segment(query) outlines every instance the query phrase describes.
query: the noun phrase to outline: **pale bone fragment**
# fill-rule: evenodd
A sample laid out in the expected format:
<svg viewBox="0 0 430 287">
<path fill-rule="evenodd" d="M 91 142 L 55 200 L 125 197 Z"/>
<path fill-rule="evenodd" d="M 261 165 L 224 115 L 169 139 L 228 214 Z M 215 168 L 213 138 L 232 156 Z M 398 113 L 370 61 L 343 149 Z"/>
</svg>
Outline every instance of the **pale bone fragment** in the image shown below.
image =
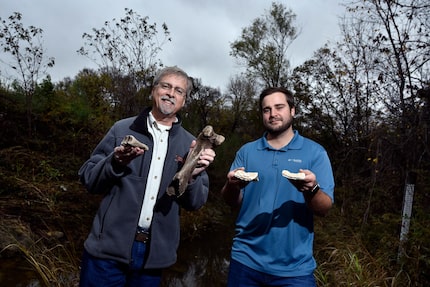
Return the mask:
<svg viewBox="0 0 430 287">
<path fill-rule="evenodd" d="M 287 170 L 283 170 L 281 175 L 289 179 L 294 180 L 304 180 L 305 178 L 305 173 L 302 172 L 294 173 Z"/>
<path fill-rule="evenodd" d="M 134 136 L 130 135 L 126 135 L 123 140 L 122 139 L 121 145 L 127 147 L 138 147 L 145 150 L 149 150 L 149 147 L 146 145 L 137 140 Z"/>
<path fill-rule="evenodd" d="M 257 181 L 259 180 L 258 176 L 258 172 L 246 172 L 243 170 L 237 170 L 234 175 L 237 178 L 244 181 Z"/>
<path fill-rule="evenodd" d="M 215 133 L 212 126 L 208 125 L 202 131 L 198 136 L 196 140 L 196 145 L 188 155 L 180 171 L 176 173 L 171 184 L 167 190 L 167 194 L 172 196 L 173 195 L 180 196 L 184 193 L 192 174 L 193 170 L 197 167 L 201 152 L 206 149 L 213 148 L 222 144 L 225 140 L 224 136 Z"/>
</svg>

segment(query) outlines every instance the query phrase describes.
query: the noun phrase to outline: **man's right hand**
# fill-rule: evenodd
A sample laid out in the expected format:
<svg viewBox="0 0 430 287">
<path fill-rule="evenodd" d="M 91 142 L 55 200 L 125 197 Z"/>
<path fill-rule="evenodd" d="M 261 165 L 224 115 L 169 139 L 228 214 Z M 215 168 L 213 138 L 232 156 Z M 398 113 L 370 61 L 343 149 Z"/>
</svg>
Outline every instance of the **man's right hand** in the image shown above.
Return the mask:
<svg viewBox="0 0 430 287">
<path fill-rule="evenodd" d="M 129 164 L 132 160 L 141 155 L 145 152 L 145 150 L 141 148 L 137 147 L 127 146 L 119 145 L 121 146 L 115 147 L 114 151 L 113 160 L 114 160 L 119 164 L 125 166 Z"/>
</svg>

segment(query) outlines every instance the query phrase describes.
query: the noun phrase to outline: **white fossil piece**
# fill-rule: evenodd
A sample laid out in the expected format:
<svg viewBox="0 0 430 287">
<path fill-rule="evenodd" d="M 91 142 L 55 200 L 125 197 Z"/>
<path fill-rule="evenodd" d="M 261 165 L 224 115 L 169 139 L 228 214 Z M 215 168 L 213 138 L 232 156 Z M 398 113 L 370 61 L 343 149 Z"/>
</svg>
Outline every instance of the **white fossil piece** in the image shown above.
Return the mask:
<svg viewBox="0 0 430 287">
<path fill-rule="evenodd" d="M 138 147 L 145 150 L 149 150 L 149 147 L 146 145 L 137 140 L 134 136 L 130 135 L 126 135 L 122 141 L 121 144 L 122 146 L 137 147 Z"/>
<path fill-rule="evenodd" d="M 237 178 L 244 181 L 257 181 L 259 180 L 258 176 L 258 172 L 246 172 L 243 170 L 237 170 L 234 175 Z"/>
<path fill-rule="evenodd" d="M 302 172 L 294 173 L 287 170 L 283 170 L 281 175 L 289 179 L 296 180 L 304 180 L 305 176 L 305 173 Z"/>
</svg>

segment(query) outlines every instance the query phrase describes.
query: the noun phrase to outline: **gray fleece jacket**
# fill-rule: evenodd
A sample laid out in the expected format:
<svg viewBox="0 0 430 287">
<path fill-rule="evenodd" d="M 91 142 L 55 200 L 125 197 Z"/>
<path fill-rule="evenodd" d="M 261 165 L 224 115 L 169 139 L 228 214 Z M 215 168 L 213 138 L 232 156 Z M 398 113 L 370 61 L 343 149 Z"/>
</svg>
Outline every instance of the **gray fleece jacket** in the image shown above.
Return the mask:
<svg viewBox="0 0 430 287">
<path fill-rule="evenodd" d="M 152 137 L 147 128 L 147 118 L 151 109 L 147 108 L 137 117 L 128 118 L 116 122 L 95 149 L 89 159 L 83 164 L 78 173 L 81 181 L 90 193 L 101 193 L 105 194 L 94 219 L 90 233 L 84 244 L 86 251 L 97 258 L 111 259 L 128 264 L 131 259 L 131 252 L 145 191 L 154 142 Z M 208 196 L 209 182 L 206 172 L 202 172 L 187 188 L 186 192 L 178 198 L 166 194 L 166 190 L 170 184 L 175 174 L 181 167 L 188 152 L 192 141 L 195 137 L 184 129 L 178 115 L 178 122 L 174 123 L 169 133 L 169 142 L 158 196 L 154 209 L 154 214 L 150 232 L 149 251 L 144 267 L 150 269 L 168 267 L 176 262 L 178 248 L 180 236 L 180 207 L 189 210 L 197 210 L 205 204 Z M 112 160 L 114 148 L 119 145 L 123 138 L 130 134 L 148 146 L 149 150 L 134 160 L 126 167 L 117 166 Z"/>
</svg>

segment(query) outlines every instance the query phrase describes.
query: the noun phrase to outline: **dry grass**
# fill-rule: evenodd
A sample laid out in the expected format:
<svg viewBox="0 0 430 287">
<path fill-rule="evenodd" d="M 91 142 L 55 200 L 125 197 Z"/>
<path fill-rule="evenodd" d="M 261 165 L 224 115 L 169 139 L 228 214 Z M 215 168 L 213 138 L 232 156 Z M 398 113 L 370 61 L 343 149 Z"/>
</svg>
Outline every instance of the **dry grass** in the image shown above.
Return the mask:
<svg viewBox="0 0 430 287">
<path fill-rule="evenodd" d="M 78 286 L 78 264 L 76 256 L 69 248 L 62 244 L 58 243 L 58 239 L 52 233 L 51 237 L 41 237 L 37 238 L 26 225 L 18 220 L 12 220 L 2 219 L 0 233 L 3 240 L 8 240 L 10 243 L 4 246 L 0 253 L 4 256 L 18 256 L 23 257 L 37 274 L 39 281 L 42 286 L 70 287 L 74 286 Z"/>
<path fill-rule="evenodd" d="M 317 269 L 315 273 L 318 285 L 327 287 L 342 286 L 372 287 L 377 286 L 403 287 L 414 286 L 425 286 L 418 282 L 412 282 L 408 274 L 403 268 L 401 264 L 389 262 L 389 258 L 397 255 L 398 248 L 391 249 L 391 254 L 384 253 L 382 257 L 377 257 L 369 252 L 362 240 L 359 232 L 354 231 L 342 223 L 342 218 L 335 215 L 328 218 L 319 219 L 316 221 L 315 238 L 315 256 L 318 263 Z M 336 213 L 335 209 L 332 213 Z"/>
</svg>

